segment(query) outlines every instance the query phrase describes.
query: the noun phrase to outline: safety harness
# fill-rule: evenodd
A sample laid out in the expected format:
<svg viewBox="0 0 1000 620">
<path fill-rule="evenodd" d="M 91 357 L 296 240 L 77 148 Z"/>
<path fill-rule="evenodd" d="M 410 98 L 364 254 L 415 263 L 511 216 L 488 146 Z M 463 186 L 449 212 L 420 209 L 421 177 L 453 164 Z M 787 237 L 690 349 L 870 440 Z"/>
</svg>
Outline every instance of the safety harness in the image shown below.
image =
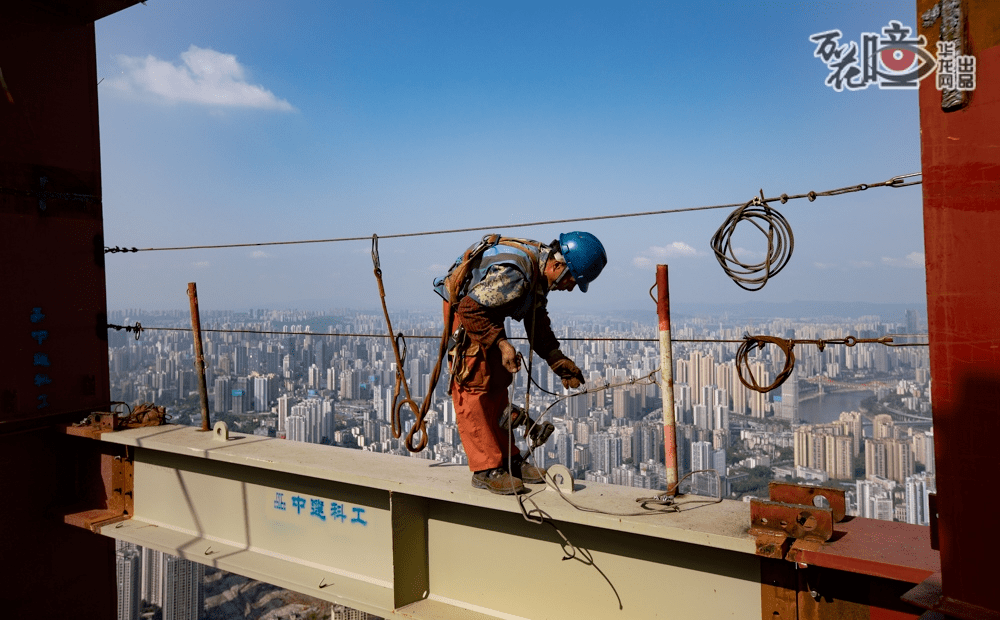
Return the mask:
<svg viewBox="0 0 1000 620">
<path fill-rule="evenodd" d="M 468 378 L 470 370 L 462 361 L 467 355 L 475 354 L 468 351 L 472 343 L 463 326 L 451 331 L 458 304 L 468 293 L 471 288 L 473 276 L 476 269 L 481 269 L 483 255 L 490 249 L 500 245 L 504 245 L 520 251 L 523 256 L 512 255 L 509 261 L 518 263 L 518 268 L 528 276 L 532 291 L 543 270 L 538 263 L 543 244 L 525 239 L 502 237 L 495 234 L 485 236 L 480 243 L 469 248 L 466 252 L 455 264 L 444 279 L 441 287 L 446 295 L 449 306 L 448 315 L 445 320 L 445 330 L 450 336 L 447 354 L 449 358 L 449 370 L 454 382 L 462 386 Z M 531 305 L 535 304 L 532 296 Z"/>
<path fill-rule="evenodd" d="M 389 333 L 396 364 L 396 379 L 394 387 L 391 425 L 394 438 L 401 438 L 400 411 L 404 405 L 409 407 L 414 414 L 415 420 L 405 439 L 405 445 L 410 452 L 419 452 L 426 446 L 427 440 L 425 417 L 431 405 L 431 397 L 439 379 L 443 358 L 451 352 L 451 361 L 449 369 L 455 381 L 461 383 L 467 379 L 468 372 L 463 364 L 456 364 L 454 360 L 461 360 L 470 342 L 463 328 L 453 332 L 454 318 L 460 301 L 468 292 L 474 270 L 487 250 L 498 245 L 506 245 L 519 250 L 529 257 L 531 267 L 530 280 L 533 287 L 541 275 L 541 268 L 536 257 L 541 255 L 542 244 L 524 239 L 503 237 L 497 234 L 485 235 L 481 242 L 469 248 L 456 262 L 444 279 L 444 288 L 447 293 L 448 308 L 439 345 L 438 357 L 429 379 L 429 386 L 422 403 L 418 405 L 412 397 L 408 383 L 404 376 L 405 341 L 401 333 L 394 336 L 386 303 L 378 252 L 378 236 L 373 234 L 372 256 L 375 276 L 378 283 L 384 315 Z M 414 436 L 420 432 L 420 441 L 414 444 Z M 401 389 L 406 397 L 400 400 Z"/>
</svg>

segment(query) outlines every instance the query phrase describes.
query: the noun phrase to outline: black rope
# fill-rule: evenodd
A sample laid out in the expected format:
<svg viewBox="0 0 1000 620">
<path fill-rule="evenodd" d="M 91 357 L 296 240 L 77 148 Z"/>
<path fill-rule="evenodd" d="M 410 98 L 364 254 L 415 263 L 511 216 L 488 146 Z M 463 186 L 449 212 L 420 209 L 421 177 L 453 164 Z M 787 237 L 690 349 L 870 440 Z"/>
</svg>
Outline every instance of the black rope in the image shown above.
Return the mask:
<svg viewBox="0 0 1000 620">
<path fill-rule="evenodd" d="M 135 334 L 135 339 L 138 341 L 142 332 L 145 328 L 138 321 L 132 326 L 124 326 L 107 323 L 107 329 L 114 329 L 117 331 L 123 330 L 127 332 L 131 332 Z M 151 328 L 154 329 L 172 329 L 170 328 Z M 191 331 L 190 329 L 185 331 Z"/>
</svg>

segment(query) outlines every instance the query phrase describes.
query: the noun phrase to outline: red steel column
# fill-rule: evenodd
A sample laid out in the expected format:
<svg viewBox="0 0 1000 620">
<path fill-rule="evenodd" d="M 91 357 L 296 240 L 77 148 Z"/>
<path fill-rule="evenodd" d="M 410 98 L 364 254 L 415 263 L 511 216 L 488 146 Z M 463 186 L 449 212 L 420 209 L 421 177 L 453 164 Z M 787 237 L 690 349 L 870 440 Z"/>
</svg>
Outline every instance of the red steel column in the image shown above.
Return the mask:
<svg viewBox="0 0 1000 620">
<path fill-rule="evenodd" d="M 0 175 L 0 321 L 5 331 L 0 352 L 0 473 L 5 503 L 0 515 L 0 555 L 5 563 L 0 594 L 0 614 L 5 618 L 45 618 L 69 616 L 83 620 L 109 620 L 116 616 L 116 582 L 114 541 L 62 522 L 64 514 L 72 511 L 74 502 L 87 499 L 95 478 L 77 474 L 93 453 L 54 431 L 56 424 L 78 421 L 92 411 L 107 411 L 110 406 L 103 226 L 94 20 L 135 2 L 74 2 L 70 1 L 0 2 Z"/>
<path fill-rule="evenodd" d="M 657 308 L 659 327 L 661 386 L 663 413 L 665 456 L 665 465 L 666 469 L 665 482 L 667 490 L 670 494 L 676 494 L 678 477 L 674 400 L 674 384 L 672 370 L 672 358 L 668 280 L 668 265 L 657 265 L 656 287 L 658 293 Z"/>
<path fill-rule="evenodd" d="M 1000 511 L 1000 496 L 992 488 L 992 476 L 999 466 L 996 444 L 1000 434 L 1000 299 L 995 253 L 1000 235 L 1000 5 L 993 0 L 968 0 L 936 4 L 936 0 L 917 0 L 917 21 L 937 5 L 943 13 L 933 24 L 918 30 L 927 40 L 927 49 L 937 56 L 937 44 L 956 9 L 963 13 L 957 29 L 963 53 L 976 57 L 976 88 L 967 94 L 965 103 L 945 112 L 933 73 L 919 85 L 927 293 L 942 581 L 944 600 L 1000 612 L 1000 600 L 997 596 L 995 564 L 1000 557 L 1000 537 L 990 534 L 988 524 Z M 974 611 L 961 617 L 984 617 Z"/>
</svg>

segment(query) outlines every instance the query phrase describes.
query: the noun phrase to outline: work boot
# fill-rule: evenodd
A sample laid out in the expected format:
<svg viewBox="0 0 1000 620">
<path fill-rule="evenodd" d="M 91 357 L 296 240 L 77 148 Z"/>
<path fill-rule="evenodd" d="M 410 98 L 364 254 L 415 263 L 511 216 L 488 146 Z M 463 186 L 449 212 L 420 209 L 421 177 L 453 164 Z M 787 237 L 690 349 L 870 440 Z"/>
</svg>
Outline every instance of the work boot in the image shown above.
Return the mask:
<svg viewBox="0 0 1000 620">
<path fill-rule="evenodd" d="M 481 488 L 486 489 L 495 494 L 506 495 L 517 494 L 525 490 L 521 480 L 500 467 L 474 473 L 472 480 L 472 485 L 476 488 Z"/>
<path fill-rule="evenodd" d="M 512 458 L 513 472 L 518 477 L 525 483 L 534 484 L 545 482 L 545 478 L 546 470 L 538 467 L 524 460 L 523 456 L 520 454 Z"/>
</svg>

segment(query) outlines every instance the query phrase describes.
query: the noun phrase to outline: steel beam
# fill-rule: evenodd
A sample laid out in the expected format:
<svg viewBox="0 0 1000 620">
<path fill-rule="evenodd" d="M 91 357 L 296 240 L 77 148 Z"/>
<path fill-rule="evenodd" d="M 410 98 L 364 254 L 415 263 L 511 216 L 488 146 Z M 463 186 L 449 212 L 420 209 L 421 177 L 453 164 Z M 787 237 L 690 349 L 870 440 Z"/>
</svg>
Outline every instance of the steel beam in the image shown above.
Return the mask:
<svg viewBox="0 0 1000 620">
<path fill-rule="evenodd" d="M 131 519 L 102 527 L 101 533 L 386 617 L 433 618 L 727 617 L 755 619 L 760 614 L 760 558 L 754 555 L 754 539 L 747 533 L 748 511 L 745 503 L 687 504 L 683 512 L 623 518 L 579 511 L 539 484 L 525 507 L 546 518 L 540 525 L 524 519 L 515 498 L 495 496 L 471 487 L 466 467 L 436 467 L 426 460 L 234 434 L 225 442 L 189 427 L 165 426 L 104 433 L 100 441 L 128 445 L 134 461 L 134 514 Z M 574 502 L 606 511 L 637 512 L 641 489 L 578 482 Z M 663 599 L 663 583 L 685 596 Z"/>
<path fill-rule="evenodd" d="M 129 519 L 100 527 L 100 533 L 385 617 L 454 618 L 706 617 L 748 618 L 918 618 L 921 609 L 900 601 L 900 595 L 940 568 L 937 552 L 929 548 L 929 528 L 846 518 L 817 540 L 790 540 L 773 559 L 762 557 L 751 529 L 751 506 L 743 502 L 704 503 L 694 496 L 679 496 L 680 512 L 644 512 L 636 500 L 652 491 L 594 483 L 576 484 L 571 503 L 557 489 L 535 484 L 521 507 L 516 499 L 471 488 L 468 469 L 420 459 L 230 433 L 219 422 L 213 434 L 182 426 L 145 427 L 101 434 L 99 440 L 132 456 L 135 503 Z M 831 510 L 794 505 L 795 514 L 814 509 L 832 518 Z M 821 489 L 791 489 L 803 496 L 831 490 Z"/>
</svg>

